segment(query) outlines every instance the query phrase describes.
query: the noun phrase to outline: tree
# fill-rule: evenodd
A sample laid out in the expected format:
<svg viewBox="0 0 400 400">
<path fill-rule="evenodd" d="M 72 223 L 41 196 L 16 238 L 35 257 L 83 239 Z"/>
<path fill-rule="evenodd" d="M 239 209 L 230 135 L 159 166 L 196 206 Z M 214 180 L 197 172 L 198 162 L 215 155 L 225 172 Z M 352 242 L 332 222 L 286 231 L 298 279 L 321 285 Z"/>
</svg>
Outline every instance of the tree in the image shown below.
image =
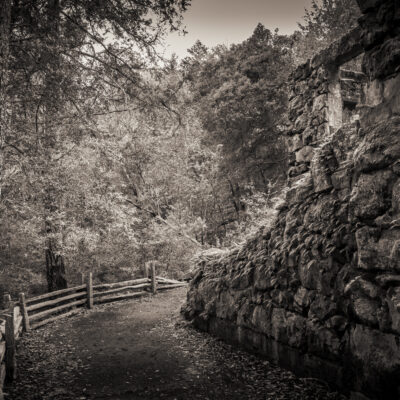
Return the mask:
<svg viewBox="0 0 400 400">
<path fill-rule="evenodd" d="M 286 87 L 287 77 L 291 69 L 291 41 L 287 37 L 269 31 L 259 24 L 249 39 L 240 44 L 229 47 L 219 46 L 210 50 L 199 41 L 188 51 L 189 55 L 181 62 L 182 86 L 188 88 L 190 95 L 186 100 L 186 106 L 194 110 L 200 122 L 199 137 L 202 150 L 208 154 L 200 165 L 202 169 L 202 181 L 207 183 L 198 205 L 197 212 L 202 209 L 207 211 L 201 215 L 206 226 L 201 235 L 202 243 L 217 245 L 224 243 L 228 244 L 233 236 L 232 232 L 239 232 L 238 221 L 244 221 L 247 217 L 245 198 L 261 192 L 261 196 L 270 197 L 271 182 L 275 183 L 276 191 L 284 180 L 286 157 L 282 134 L 286 116 Z M 206 167 L 210 160 L 213 167 Z"/>
<path fill-rule="evenodd" d="M 0 6 L 0 57 L 1 55 L 0 64 L 0 200 L 2 195 L 2 190 L 4 182 L 8 174 L 5 165 L 4 149 L 6 145 L 6 137 L 9 120 L 9 110 L 6 104 L 9 104 L 7 100 L 7 92 L 6 88 L 8 84 L 9 68 L 9 62 L 10 42 L 9 33 L 11 22 L 11 0 L 4 0 Z"/>
<path fill-rule="evenodd" d="M 134 98 L 142 105 L 150 106 L 154 99 L 147 99 L 141 75 L 147 63 L 140 53 L 146 52 L 149 57 L 153 57 L 155 47 L 166 28 L 178 29 L 181 14 L 189 4 L 187 0 L 141 2 L 132 0 L 103 2 L 82 0 L 24 0 L 5 2 L 1 10 L 2 67 L 0 92 L 2 101 L 0 157 L 3 189 L 0 200 L 3 210 L 13 198 L 6 195 L 13 193 L 12 180 L 5 181 L 5 177 L 18 173 L 20 179 L 28 178 L 27 170 L 36 174 L 30 182 L 35 182 L 35 201 L 42 206 L 44 230 L 40 231 L 47 244 L 45 249 L 48 275 L 48 288 L 53 291 L 66 285 L 64 277 L 63 243 L 58 240 L 63 237 L 64 226 L 57 224 L 61 201 L 65 192 L 58 182 L 61 161 L 86 134 L 96 135 L 96 115 L 115 111 L 117 107 L 125 105 L 127 98 Z M 13 80 L 5 78 L 11 71 Z"/>
<path fill-rule="evenodd" d="M 290 70 L 291 56 L 285 37 L 272 33 L 260 24 L 256 28 L 252 36 L 242 44 L 234 45 L 229 49 L 219 48 L 215 49 L 203 66 L 194 87 L 200 104 L 202 121 L 212 143 L 221 145 L 226 164 L 225 169 L 233 183 L 252 182 L 259 188 L 265 186 L 268 179 L 275 175 L 284 173 L 285 158 L 280 129 L 285 120 L 287 74 Z M 234 163 L 236 172 L 229 172 Z"/>
<path fill-rule="evenodd" d="M 301 63 L 312 57 L 331 43 L 339 39 L 346 33 L 357 25 L 357 20 L 360 15 L 360 11 L 358 6 L 356 0 L 324 0 L 320 1 L 312 0 L 310 8 L 305 10 L 304 23 L 298 23 L 300 30 L 294 33 L 293 38 L 295 43 L 294 47 L 297 63 Z"/>
<path fill-rule="evenodd" d="M 286 81 L 296 62 L 315 46 L 341 33 L 334 23 L 346 13 L 346 0 L 314 2 L 295 40 L 258 25 L 250 38 L 239 44 L 209 49 L 200 42 L 195 44 L 181 63 L 174 57 L 162 64 L 154 49 L 166 29 L 179 29 L 180 15 L 188 5 L 188 1 L 130 0 L 100 2 L 95 0 L 9 0 L 1 3 L 1 50 L 0 99 L 0 250 L 1 275 L 7 270 L 17 284 L 23 279 L 38 283 L 37 274 L 43 271 L 43 254 L 47 255 L 47 290 L 59 289 L 88 269 L 96 273 L 96 279 L 124 279 L 148 260 L 158 259 L 165 270 L 177 277 L 187 269 L 194 252 L 212 246 L 226 246 L 240 241 L 272 215 L 271 204 L 285 181 L 286 157 L 283 135 L 287 108 Z"/>
<path fill-rule="evenodd" d="M 205 56 L 205 49 L 199 44 L 192 51 L 193 56 L 183 64 L 187 71 L 187 75 L 193 82 L 193 88 L 204 128 L 208 133 L 207 141 L 210 146 L 221 146 L 223 163 L 220 167 L 221 175 L 225 176 L 232 197 L 235 210 L 240 213 L 241 207 L 239 199 L 245 188 L 252 185 L 258 190 L 265 190 L 270 179 L 283 178 L 285 171 L 285 152 L 282 139 L 282 126 L 285 120 L 287 74 L 291 69 L 290 41 L 283 36 L 271 32 L 259 24 L 251 37 L 242 43 L 229 48 L 217 47 Z"/>
</svg>

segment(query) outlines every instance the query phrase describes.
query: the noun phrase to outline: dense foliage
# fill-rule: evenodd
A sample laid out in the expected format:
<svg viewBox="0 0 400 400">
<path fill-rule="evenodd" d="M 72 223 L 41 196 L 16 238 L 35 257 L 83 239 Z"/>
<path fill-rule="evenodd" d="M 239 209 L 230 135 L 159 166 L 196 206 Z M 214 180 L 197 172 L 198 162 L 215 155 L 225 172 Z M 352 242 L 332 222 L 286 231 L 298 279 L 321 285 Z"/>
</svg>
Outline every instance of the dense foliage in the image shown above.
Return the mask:
<svg viewBox="0 0 400 400">
<path fill-rule="evenodd" d="M 25 281 L 25 269 L 43 269 L 43 254 L 46 258 L 48 290 L 66 286 L 64 259 L 95 244 L 98 248 L 106 237 L 117 231 L 121 241 L 129 242 L 133 234 L 132 227 L 126 223 L 125 209 L 118 200 L 120 196 L 99 173 L 99 165 L 104 168 L 95 144 L 90 143 L 104 134 L 98 123 L 98 116 L 119 111 L 134 99 L 137 107 L 152 108 L 160 106 L 142 77 L 147 70 L 160 36 L 166 28 L 178 29 L 181 13 L 189 4 L 186 0 L 156 1 L 116 1 L 6 0 L 1 4 L 1 69 L 0 162 L 1 180 L 0 217 L 2 221 L 1 239 L 2 273 L 18 275 L 18 267 L 22 267 L 20 280 Z"/>
<path fill-rule="evenodd" d="M 342 36 L 357 25 L 357 18 L 361 15 L 356 0 L 322 0 L 320 1 L 312 0 L 310 9 L 305 9 L 304 22 L 299 24 L 299 30 L 293 35 L 295 43 L 294 48 L 295 55 L 297 62 L 304 62 Z"/>
<path fill-rule="evenodd" d="M 285 112 L 287 97 L 286 83 L 289 73 L 292 69 L 292 56 L 287 37 L 272 33 L 259 24 L 250 38 L 239 45 L 234 45 L 228 49 L 220 47 L 204 55 L 201 69 L 196 68 L 198 59 L 189 57 L 184 60 L 188 75 L 191 79 L 193 92 L 198 103 L 200 117 L 209 137 L 209 143 L 213 145 L 221 145 L 224 162 L 224 172 L 232 184 L 251 184 L 258 188 L 264 188 L 272 177 L 284 172 L 284 148 L 281 135 L 282 127 L 285 122 Z M 232 171 L 233 164 L 236 170 Z"/>
<path fill-rule="evenodd" d="M 258 24 L 251 37 L 239 44 L 208 49 L 199 41 L 189 51 L 189 56 L 180 62 L 175 57 L 162 63 L 154 51 L 165 31 L 180 29 L 180 16 L 190 3 L 185 0 L 151 1 L 7 0 L 1 3 L 0 147 L 0 290 L 45 290 L 47 273 L 47 289 L 52 290 L 79 280 L 81 273 L 92 270 L 97 280 L 114 280 L 138 274 L 146 261 L 158 259 L 161 271 L 178 278 L 184 275 L 194 254 L 211 247 L 226 247 L 240 242 L 270 219 L 273 213 L 272 207 L 283 187 L 286 169 L 286 154 L 282 135 L 286 123 L 287 79 L 296 64 L 355 24 L 354 3 L 350 0 L 325 0 L 321 3 L 313 2 L 298 33 L 285 37 Z"/>
</svg>

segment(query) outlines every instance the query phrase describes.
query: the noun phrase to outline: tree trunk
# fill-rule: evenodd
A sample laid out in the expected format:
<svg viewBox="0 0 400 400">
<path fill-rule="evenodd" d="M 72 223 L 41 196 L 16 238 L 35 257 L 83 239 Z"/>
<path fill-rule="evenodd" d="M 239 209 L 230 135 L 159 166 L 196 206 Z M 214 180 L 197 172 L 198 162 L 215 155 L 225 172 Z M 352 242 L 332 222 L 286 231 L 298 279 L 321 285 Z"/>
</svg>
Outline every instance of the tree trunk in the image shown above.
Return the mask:
<svg viewBox="0 0 400 400">
<path fill-rule="evenodd" d="M 65 275 L 65 269 L 64 260 L 62 255 L 57 255 L 53 252 L 51 248 L 46 250 L 46 271 L 47 275 L 48 291 L 50 292 L 67 288 L 67 281 Z"/>
<path fill-rule="evenodd" d="M 50 292 L 67 288 L 67 283 L 65 271 L 64 257 L 60 253 L 61 248 L 57 238 L 51 237 L 54 232 L 58 232 L 60 228 L 57 223 L 51 222 L 54 218 L 50 218 L 45 221 L 47 236 L 47 248 L 45 252 L 46 260 L 46 271 L 48 287 L 48 291 Z M 48 31 L 49 45 L 54 46 L 54 57 L 53 61 L 58 68 L 60 61 L 56 43 L 59 34 L 58 29 L 59 22 L 60 0 L 47 0 L 47 7 Z M 51 153 L 57 146 L 56 136 L 48 126 L 49 114 L 51 114 L 51 108 L 48 108 L 49 104 L 44 104 L 44 110 L 45 132 L 45 140 L 43 141 L 46 151 L 50 153 L 46 170 L 51 170 L 54 166 L 52 160 Z M 49 180 L 45 189 L 46 194 L 45 201 L 45 215 L 49 217 L 55 214 L 57 210 L 57 190 L 54 184 Z M 46 91 L 54 85 L 51 74 L 46 73 L 45 78 L 45 87 Z"/>
</svg>

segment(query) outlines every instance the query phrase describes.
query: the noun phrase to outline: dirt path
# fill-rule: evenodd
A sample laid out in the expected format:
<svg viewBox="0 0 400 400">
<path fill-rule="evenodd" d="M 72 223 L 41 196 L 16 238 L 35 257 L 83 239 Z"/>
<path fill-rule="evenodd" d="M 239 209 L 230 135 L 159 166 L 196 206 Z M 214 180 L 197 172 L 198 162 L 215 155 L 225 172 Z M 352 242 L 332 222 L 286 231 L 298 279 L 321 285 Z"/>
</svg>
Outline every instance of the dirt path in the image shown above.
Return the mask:
<svg viewBox="0 0 400 400">
<path fill-rule="evenodd" d="M 107 399 L 122 400 L 145 399 L 175 399 L 179 400 L 204 399 L 216 400 L 223 399 L 247 399 L 251 400 L 266 399 L 322 399 L 344 399 L 339 394 L 329 392 L 324 385 L 313 380 L 298 379 L 289 372 L 273 366 L 268 362 L 231 347 L 203 333 L 197 332 L 180 319 L 179 310 L 185 298 L 185 288 L 162 293 L 154 297 L 102 306 L 37 330 L 24 336 L 18 348 L 19 378 L 7 391 L 7 400 L 26 400 Z"/>
</svg>

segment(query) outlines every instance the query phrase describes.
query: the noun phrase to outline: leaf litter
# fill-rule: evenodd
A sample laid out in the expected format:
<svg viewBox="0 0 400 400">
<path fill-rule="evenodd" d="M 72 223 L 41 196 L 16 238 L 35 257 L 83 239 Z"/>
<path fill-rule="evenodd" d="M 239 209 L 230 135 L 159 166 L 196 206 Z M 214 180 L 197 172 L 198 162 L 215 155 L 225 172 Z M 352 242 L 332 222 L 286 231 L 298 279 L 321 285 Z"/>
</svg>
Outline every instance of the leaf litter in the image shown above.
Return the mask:
<svg viewBox="0 0 400 400">
<path fill-rule="evenodd" d="M 316 379 L 300 378 L 289 371 L 278 367 L 266 360 L 225 343 L 218 339 L 195 329 L 179 315 L 179 307 L 185 296 L 185 289 L 178 289 L 162 293 L 153 298 L 131 300 L 98 306 L 67 319 L 58 321 L 26 334 L 21 339 L 18 346 L 18 377 L 12 385 L 6 388 L 6 400 L 70 400 L 113 399 L 117 400 L 152 399 L 190 400 L 195 399 L 214 400 L 227 399 L 260 400 L 346 400 L 345 396 L 330 389 L 327 384 Z M 93 335 L 83 336 L 91 346 L 82 349 L 82 343 L 76 339 L 77 324 L 92 316 L 97 318 L 115 316 L 113 326 L 125 338 L 132 331 L 132 341 L 129 346 L 125 345 L 119 350 L 132 353 L 136 369 L 130 370 L 124 365 L 114 347 L 120 346 L 121 337 L 109 332 L 107 326 L 100 328 L 102 339 L 93 344 Z M 100 358 L 109 360 L 110 368 L 123 364 L 120 370 L 120 382 L 116 385 L 115 380 L 104 378 L 91 381 L 95 363 Z M 142 317 L 144 329 L 135 333 L 131 323 Z M 149 372 L 147 363 L 156 357 L 159 363 Z M 127 311 L 134 314 L 130 320 Z M 152 320 L 148 315 L 149 311 L 153 313 Z M 143 354 L 143 366 L 139 365 Z"/>
</svg>

